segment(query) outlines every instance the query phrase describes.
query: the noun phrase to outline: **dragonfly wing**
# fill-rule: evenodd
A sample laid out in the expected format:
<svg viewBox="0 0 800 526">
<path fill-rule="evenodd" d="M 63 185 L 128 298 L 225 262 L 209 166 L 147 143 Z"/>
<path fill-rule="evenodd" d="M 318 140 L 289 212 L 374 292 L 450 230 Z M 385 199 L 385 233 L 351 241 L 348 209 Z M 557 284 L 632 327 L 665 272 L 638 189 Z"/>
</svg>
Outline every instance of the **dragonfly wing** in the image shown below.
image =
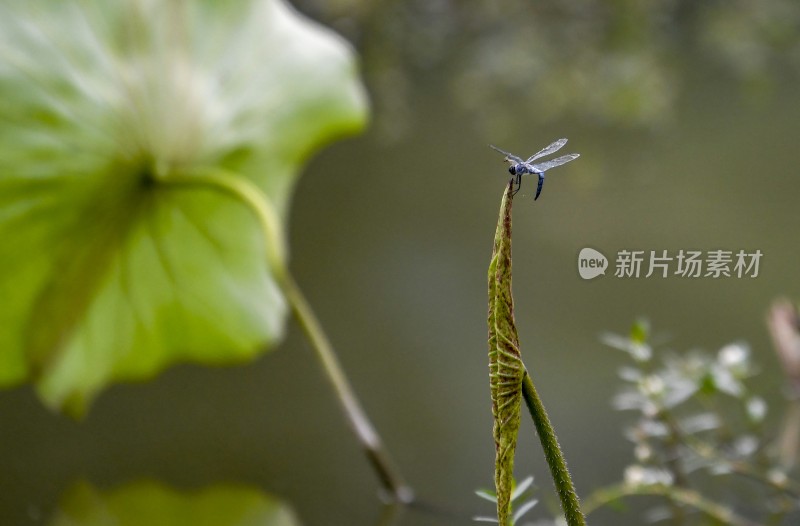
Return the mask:
<svg viewBox="0 0 800 526">
<path fill-rule="evenodd" d="M 488 145 L 493 149 L 505 155 L 507 161 L 513 164 L 515 164 L 523 162 L 521 158 L 503 150 L 493 145 Z"/>
<path fill-rule="evenodd" d="M 551 160 L 536 164 L 532 166 L 533 171 L 539 173 L 543 172 L 571 161 L 579 157 L 579 154 L 570 154 Z"/>
<path fill-rule="evenodd" d="M 529 158 L 525 161 L 529 163 L 534 160 L 539 158 L 553 153 L 557 151 L 565 145 L 569 141 L 565 137 L 552 143 Z"/>
</svg>

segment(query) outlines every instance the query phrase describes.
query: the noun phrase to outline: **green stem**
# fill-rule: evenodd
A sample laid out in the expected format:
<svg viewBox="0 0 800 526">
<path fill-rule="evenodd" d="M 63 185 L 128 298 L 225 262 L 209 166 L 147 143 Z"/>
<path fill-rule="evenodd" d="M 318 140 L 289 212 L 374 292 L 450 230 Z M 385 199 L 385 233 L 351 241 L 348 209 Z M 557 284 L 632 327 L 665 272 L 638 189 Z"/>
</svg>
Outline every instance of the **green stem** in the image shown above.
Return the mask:
<svg viewBox="0 0 800 526">
<path fill-rule="evenodd" d="M 286 244 L 282 234 L 280 221 L 268 197 L 255 183 L 237 174 L 218 169 L 204 169 L 189 173 L 173 174 L 160 178 L 160 182 L 179 185 L 190 185 L 210 188 L 227 193 L 249 207 L 259 221 L 266 247 L 269 268 L 290 306 L 294 315 L 315 351 L 336 394 L 346 417 L 369 461 L 392 500 L 405 503 L 413 499 L 412 492 L 392 465 L 388 453 L 355 394 L 330 342 L 310 306 L 291 276 L 286 263 Z"/>
<path fill-rule="evenodd" d="M 553 428 L 545 409 L 530 376 L 526 371 L 523 378 L 522 389 L 523 396 L 534 423 L 558 494 L 561 501 L 562 508 L 569 526 L 586 526 L 585 518 L 581 510 L 580 503 Z"/>
<path fill-rule="evenodd" d="M 588 515 L 598 508 L 627 496 L 642 495 L 658 495 L 666 497 L 675 502 L 692 507 L 718 522 L 730 526 L 761 526 L 760 524 L 737 514 L 727 507 L 723 505 L 705 498 L 700 494 L 692 490 L 672 486 L 658 485 L 638 486 L 621 484 L 597 491 L 586 500 L 583 510 Z"/>
<path fill-rule="evenodd" d="M 287 274 L 282 286 L 283 291 L 287 298 L 298 321 L 317 354 L 342 406 L 344 412 L 364 451 L 377 474 L 384 488 L 391 494 L 392 500 L 403 503 L 413 501 L 413 493 L 394 468 L 380 438 L 363 409 L 348 380 L 333 348 L 312 310 L 292 278 Z"/>
</svg>

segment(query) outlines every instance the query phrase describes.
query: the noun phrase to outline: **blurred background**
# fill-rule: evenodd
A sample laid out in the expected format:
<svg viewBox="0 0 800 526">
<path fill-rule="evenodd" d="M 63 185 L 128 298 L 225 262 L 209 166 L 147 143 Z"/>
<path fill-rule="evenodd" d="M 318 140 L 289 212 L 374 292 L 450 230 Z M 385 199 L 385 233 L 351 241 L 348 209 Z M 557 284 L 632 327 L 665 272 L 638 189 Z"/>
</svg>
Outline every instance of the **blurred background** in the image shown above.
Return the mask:
<svg viewBox="0 0 800 526">
<path fill-rule="evenodd" d="M 800 298 L 800 282 L 797 278 L 800 181 L 797 166 L 800 131 L 800 4 L 791 0 L 643 2 L 586 0 L 533 2 L 297 0 L 294 7 L 345 36 L 357 49 L 374 112 L 367 133 L 328 147 L 309 164 L 296 189 L 290 220 L 293 271 L 332 339 L 356 389 L 402 472 L 423 500 L 449 512 L 443 515 L 406 510 L 399 524 L 468 524 L 471 514 L 492 514 L 492 506 L 473 497 L 473 489 L 491 486 L 494 454 L 487 370 L 486 274 L 507 166 L 489 143 L 526 157 L 561 136 L 571 139 L 563 153 L 580 152 L 581 159 L 549 173 L 541 198 L 534 203 L 535 183 L 525 181 L 514 207 L 514 294 L 523 355 L 552 419 L 581 495 L 619 480 L 633 456 L 622 429 L 635 418 L 610 407 L 624 355 L 601 345 L 597 336 L 605 331 L 625 333 L 635 318 L 646 315 L 668 349 L 716 349 L 732 341 L 748 341 L 762 372 L 753 385 L 772 405 L 771 421 L 780 420 L 782 379 L 763 320 L 775 297 Z M 144 477 L 187 489 L 228 481 L 258 486 L 291 502 L 306 525 L 374 524 L 381 512 L 376 479 L 354 441 L 307 342 L 293 324 L 283 345 L 248 366 L 218 369 L 179 365 L 149 383 L 113 387 L 100 396 L 85 421 L 78 423 L 45 410 L 28 386 L 0 394 L 0 524 L 45 524 L 62 493 L 79 479 L 106 489 Z M 612 259 L 619 250 L 760 250 L 763 254 L 757 278 L 615 278 L 613 272 L 589 282 L 577 273 L 577 252 L 589 245 Z M 541 502 L 529 517 L 548 517 L 558 509 L 533 427 L 524 417 L 516 468 L 519 476 L 534 474 Z M 593 524 L 641 524 L 637 513 L 597 512 Z"/>
</svg>

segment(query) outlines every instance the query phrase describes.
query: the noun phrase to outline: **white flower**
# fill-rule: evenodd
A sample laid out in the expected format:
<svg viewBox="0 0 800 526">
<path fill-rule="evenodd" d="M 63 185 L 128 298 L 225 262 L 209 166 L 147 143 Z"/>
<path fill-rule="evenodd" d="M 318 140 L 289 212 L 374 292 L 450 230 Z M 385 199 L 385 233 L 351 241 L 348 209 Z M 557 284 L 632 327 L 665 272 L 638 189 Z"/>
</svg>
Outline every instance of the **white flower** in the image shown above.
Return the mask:
<svg viewBox="0 0 800 526">
<path fill-rule="evenodd" d="M 742 378 L 748 375 L 750 371 L 750 351 L 748 346 L 741 342 L 725 345 L 718 353 L 717 362 L 724 368 L 730 370 L 732 374 L 738 378 Z"/>
<path fill-rule="evenodd" d="M 631 465 L 626 468 L 624 474 L 624 480 L 625 484 L 633 486 L 666 485 L 665 486 L 672 485 L 674 478 L 668 471 L 658 468 L 647 467 L 639 465 Z"/>
<path fill-rule="evenodd" d="M 763 398 L 757 396 L 753 396 L 747 400 L 746 405 L 747 413 L 752 422 L 761 422 L 766 415 L 768 407 Z"/>
</svg>

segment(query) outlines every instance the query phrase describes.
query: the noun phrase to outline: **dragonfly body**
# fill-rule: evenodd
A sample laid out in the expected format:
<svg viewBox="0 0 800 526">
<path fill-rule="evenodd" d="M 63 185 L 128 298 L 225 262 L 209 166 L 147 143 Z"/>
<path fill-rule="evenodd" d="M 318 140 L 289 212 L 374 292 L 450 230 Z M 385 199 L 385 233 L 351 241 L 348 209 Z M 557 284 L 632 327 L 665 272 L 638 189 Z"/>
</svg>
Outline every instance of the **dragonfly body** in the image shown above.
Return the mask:
<svg viewBox="0 0 800 526">
<path fill-rule="evenodd" d="M 552 143 L 526 160 L 494 146 L 490 145 L 491 148 L 505 155 L 505 160 L 510 163 L 509 170 L 517 187 L 514 193 L 518 192 L 521 186 L 522 176 L 528 174 L 536 174 L 538 178 L 537 190 L 534 200 L 537 200 L 542 190 L 546 171 L 571 161 L 579 157 L 579 154 L 570 154 L 547 161 L 534 164 L 535 160 L 555 152 L 564 146 L 567 142 L 567 138 L 562 138 Z"/>
</svg>

